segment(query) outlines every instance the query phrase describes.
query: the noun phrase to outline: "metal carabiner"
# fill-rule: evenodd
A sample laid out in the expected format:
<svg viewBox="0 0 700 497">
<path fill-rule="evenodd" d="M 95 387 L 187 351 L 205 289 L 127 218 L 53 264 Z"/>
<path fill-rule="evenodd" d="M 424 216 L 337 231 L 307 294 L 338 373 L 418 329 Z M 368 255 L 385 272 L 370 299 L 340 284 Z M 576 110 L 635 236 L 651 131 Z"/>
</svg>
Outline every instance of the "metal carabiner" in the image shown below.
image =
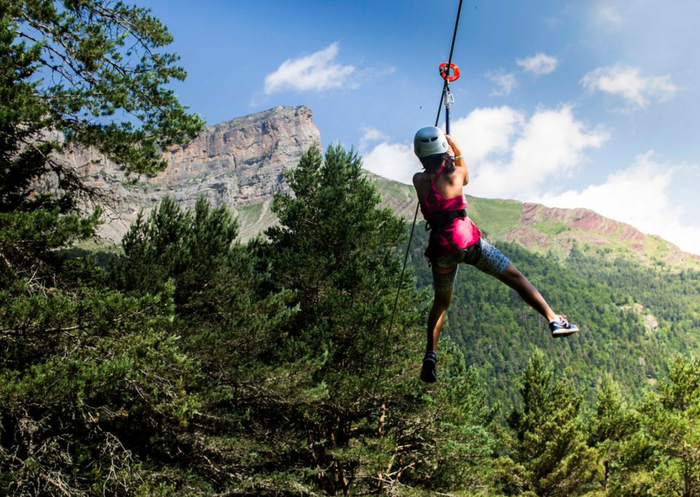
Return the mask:
<svg viewBox="0 0 700 497">
<path fill-rule="evenodd" d="M 444 93 L 444 105 L 447 106 L 455 102 L 454 95 L 450 92 L 449 87 L 447 87 Z"/>
</svg>

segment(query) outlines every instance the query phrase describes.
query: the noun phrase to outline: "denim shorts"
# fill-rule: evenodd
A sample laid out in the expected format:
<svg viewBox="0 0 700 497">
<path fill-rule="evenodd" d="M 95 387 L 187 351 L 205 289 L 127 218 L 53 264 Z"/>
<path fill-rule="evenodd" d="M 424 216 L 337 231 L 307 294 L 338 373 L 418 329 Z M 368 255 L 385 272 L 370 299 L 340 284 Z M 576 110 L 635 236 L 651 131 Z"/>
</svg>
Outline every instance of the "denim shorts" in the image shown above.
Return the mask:
<svg viewBox="0 0 700 497">
<path fill-rule="evenodd" d="M 441 274 L 433 271 L 433 276 L 434 290 L 439 291 L 452 290 L 460 262 L 461 263 L 472 265 L 483 272 L 495 277 L 500 276 L 505 270 L 510 262 L 508 258 L 497 249 L 485 240 L 481 239 L 478 242 L 468 247 L 463 251 L 456 251 L 450 254 L 436 258 L 431 261 L 432 267 L 446 268 L 450 268 L 456 265 L 455 270 L 447 274 Z"/>
</svg>

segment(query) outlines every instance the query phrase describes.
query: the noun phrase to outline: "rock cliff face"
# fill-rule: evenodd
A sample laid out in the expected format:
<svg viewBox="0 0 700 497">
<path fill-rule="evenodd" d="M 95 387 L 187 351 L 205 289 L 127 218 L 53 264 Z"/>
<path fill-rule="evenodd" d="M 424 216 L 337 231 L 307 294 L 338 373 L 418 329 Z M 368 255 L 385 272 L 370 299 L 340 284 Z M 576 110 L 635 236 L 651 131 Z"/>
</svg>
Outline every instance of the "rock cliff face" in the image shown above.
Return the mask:
<svg viewBox="0 0 700 497">
<path fill-rule="evenodd" d="M 278 107 L 268 111 L 236 119 L 209 127 L 192 142 L 187 145 L 173 147 L 166 153 L 170 165 L 164 172 L 152 180 L 154 186 L 163 190 L 171 190 L 176 198 L 186 204 L 191 204 L 198 196 L 205 195 L 214 205 L 245 206 L 260 203 L 268 199 L 278 190 L 286 191 L 288 187 L 284 179 L 284 172 L 297 165 L 302 154 L 312 145 L 320 146 L 320 134 L 314 123 L 311 108 L 303 107 Z"/>
<path fill-rule="evenodd" d="M 111 211 L 100 235 L 115 242 L 119 241 L 141 209 L 148 210 L 166 195 L 173 197 L 184 207 L 193 207 L 198 197 L 203 196 L 214 206 L 227 205 L 236 211 L 247 206 L 268 203 L 275 192 L 289 190 L 284 175 L 285 171 L 296 166 L 302 154 L 311 146 L 321 146 L 319 131 L 313 122 L 313 115 L 310 107 L 281 107 L 207 127 L 189 144 L 175 146 L 163 153 L 170 164 L 156 178 L 136 178 L 130 181 L 115 166 L 91 151 L 74 151 L 68 158 L 88 179 L 89 183 L 103 190 L 111 202 Z"/>
</svg>

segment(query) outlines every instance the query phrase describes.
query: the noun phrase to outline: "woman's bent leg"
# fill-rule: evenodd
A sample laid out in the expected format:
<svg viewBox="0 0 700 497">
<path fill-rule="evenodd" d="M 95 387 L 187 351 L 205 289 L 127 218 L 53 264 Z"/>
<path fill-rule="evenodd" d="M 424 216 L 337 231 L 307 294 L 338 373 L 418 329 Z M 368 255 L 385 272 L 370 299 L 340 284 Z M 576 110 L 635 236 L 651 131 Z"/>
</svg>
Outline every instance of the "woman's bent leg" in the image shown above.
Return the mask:
<svg viewBox="0 0 700 497">
<path fill-rule="evenodd" d="M 427 383 L 434 383 L 437 379 L 436 371 L 437 359 L 436 349 L 441 329 L 444 323 L 446 313 L 451 303 L 453 292 L 453 286 L 457 271 L 457 261 L 452 261 L 450 257 L 433 261 L 433 272 L 434 300 L 428 318 L 426 348 L 426 352 L 423 362 L 420 376 L 421 380 Z M 457 256 L 462 256 L 458 252 Z"/>
<path fill-rule="evenodd" d="M 427 338 L 426 353 L 436 351 L 438 339 L 442 328 L 447 311 L 451 303 L 453 290 L 435 290 L 435 294 L 433 304 L 428 319 Z"/>
</svg>

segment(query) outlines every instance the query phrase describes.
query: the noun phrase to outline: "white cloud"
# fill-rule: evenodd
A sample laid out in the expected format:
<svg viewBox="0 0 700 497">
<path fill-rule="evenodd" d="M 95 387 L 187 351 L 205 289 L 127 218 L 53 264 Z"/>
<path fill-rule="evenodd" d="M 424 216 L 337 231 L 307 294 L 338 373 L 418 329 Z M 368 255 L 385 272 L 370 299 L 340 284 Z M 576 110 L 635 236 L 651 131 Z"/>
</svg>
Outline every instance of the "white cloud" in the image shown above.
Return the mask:
<svg viewBox="0 0 700 497">
<path fill-rule="evenodd" d="M 361 130 L 363 134 L 359 141 L 359 152 L 362 153 L 367 152 L 371 144 L 380 141 L 386 141 L 389 137 L 385 134 L 376 128 L 371 126 L 362 126 Z"/>
<path fill-rule="evenodd" d="M 584 207 L 595 211 L 607 217 L 630 224 L 646 233 L 655 234 L 677 245 L 683 250 L 700 254 L 700 225 L 684 225 L 679 220 L 683 210 L 674 206 L 674 190 L 671 183 L 681 168 L 655 162 L 652 158 L 652 151 L 637 157 L 635 163 L 626 169 L 619 170 L 609 175 L 604 183 L 587 187 L 580 191 L 572 190 L 555 195 L 544 195 L 534 201 L 555 207 L 570 208 Z"/>
<path fill-rule="evenodd" d="M 370 151 L 363 154 L 363 167 L 368 170 L 381 176 L 406 184 L 412 184 L 412 178 L 415 173 L 421 170 L 421 165 L 414 153 L 412 145 L 407 143 L 391 143 L 384 141 L 377 145 Z"/>
<path fill-rule="evenodd" d="M 593 14 L 595 21 L 610 28 L 618 28 L 623 22 L 624 18 L 620 13 L 617 6 L 612 4 L 608 1 L 597 1 L 593 7 Z"/>
<path fill-rule="evenodd" d="M 515 198 L 525 200 L 530 198 L 556 177 L 567 174 L 584 160 L 583 152 L 588 148 L 598 148 L 609 138 L 609 134 L 601 128 L 589 129 L 580 121 L 575 120 L 571 106 L 564 106 L 558 109 L 543 109 L 536 112 L 527 122 L 523 123 L 524 117 L 517 121 L 511 121 L 501 130 L 504 136 L 513 135 L 515 141 L 508 140 L 507 153 L 502 153 L 497 157 L 489 156 L 473 165 L 473 194 L 490 197 Z"/>
<path fill-rule="evenodd" d="M 598 127 L 589 131 L 583 123 L 575 119 L 571 107 L 565 106 L 558 109 L 542 109 L 528 119 L 526 115 L 507 106 L 476 109 L 467 116 L 454 121 L 451 130 L 465 155 L 472 177 L 469 193 L 481 196 L 529 200 L 539 193 L 540 189 L 554 178 L 568 173 L 583 161 L 585 149 L 600 147 L 608 138 L 608 133 Z M 378 130 L 370 128 L 360 141 L 366 146 L 371 138 L 379 137 L 382 141 L 371 150 L 363 154 L 366 168 L 383 176 L 410 184 L 412 176 L 421 167 L 414 155 L 410 144 L 389 142 Z"/>
<path fill-rule="evenodd" d="M 282 63 L 278 69 L 265 77 L 264 90 L 266 95 L 289 89 L 299 91 L 317 91 L 341 87 L 357 88 L 357 83 L 351 78 L 355 72 L 355 67 L 351 65 L 342 65 L 334 62 L 339 51 L 339 42 L 334 42 L 326 48 L 312 54 L 294 59 L 289 59 Z"/>
<path fill-rule="evenodd" d="M 669 75 L 650 77 L 641 77 L 639 68 L 618 64 L 614 66 L 598 68 L 586 74 L 580 81 L 583 86 L 591 92 L 600 91 L 622 97 L 632 107 L 645 108 L 651 99 L 655 99 L 659 102 L 664 102 L 673 98 L 677 90 L 676 85 L 672 83 Z"/>
<path fill-rule="evenodd" d="M 685 166 L 676 166 L 656 162 L 651 152 L 638 156 L 631 166 L 611 173 L 604 182 L 560 193 L 551 186 L 585 162 L 585 150 L 601 147 L 609 137 L 609 133 L 600 127 L 590 128 L 577 119 L 571 106 L 554 109 L 541 109 L 531 116 L 506 106 L 476 109 L 465 117 L 453 121 L 452 132 L 465 154 L 472 178 L 465 192 L 482 197 L 511 198 L 565 208 L 588 208 L 612 219 L 630 224 L 644 232 L 658 235 L 689 252 L 700 254 L 700 224 L 693 215 L 682 221 L 684 212 L 678 198 L 678 184 L 686 180 L 681 173 L 698 170 Z M 410 185 L 412 176 L 422 168 L 414 154 L 410 143 L 392 143 L 385 134 L 375 128 L 367 127 L 361 140 L 368 152 L 363 153 L 364 167 L 377 174 Z"/>
<path fill-rule="evenodd" d="M 490 96 L 508 96 L 518 84 L 517 80 L 514 74 L 505 72 L 501 70 L 502 71 L 490 72 L 485 75 L 491 81 L 498 86 L 491 92 Z"/>
<path fill-rule="evenodd" d="M 524 69 L 525 71 L 533 73 L 537 75 L 542 75 L 551 73 L 555 71 L 558 64 L 558 60 L 556 57 L 547 55 L 543 53 L 537 53 L 536 55 L 522 59 L 517 59 L 516 63 Z"/>
<path fill-rule="evenodd" d="M 468 163 L 480 161 L 490 154 L 507 153 L 510 145 L 510 138 L 524 121 L 524 115 L 506 106 L 495 108 L 483 108 L 472 111 L 468 116 L 454 120 L 451 126 L 451 132 L 460 145 Z M 363 164 L 365 168 L 384 177 L 412 185 L 412 176 L 423 168 L 413 151 L 411 143 L 392 143 L 383 132 L 371 126 L 360 128 L 363 133 L 359 141 L 359 150 L 363 157 Z M 371 145 L 380 141 L 372 149 Z"/>
<path fill-rule="evenodd" d="M 492 154 L 503 154 L 509 151 L 511 138 L 525 121 L 525 115 L 507 106 L 484 108 L 475 109 L 468 116 L 455 120 L 451 126 L 451 134 L 456 138 L 462 149 L 468 163 L 478 162 Z"/>
</svg>

